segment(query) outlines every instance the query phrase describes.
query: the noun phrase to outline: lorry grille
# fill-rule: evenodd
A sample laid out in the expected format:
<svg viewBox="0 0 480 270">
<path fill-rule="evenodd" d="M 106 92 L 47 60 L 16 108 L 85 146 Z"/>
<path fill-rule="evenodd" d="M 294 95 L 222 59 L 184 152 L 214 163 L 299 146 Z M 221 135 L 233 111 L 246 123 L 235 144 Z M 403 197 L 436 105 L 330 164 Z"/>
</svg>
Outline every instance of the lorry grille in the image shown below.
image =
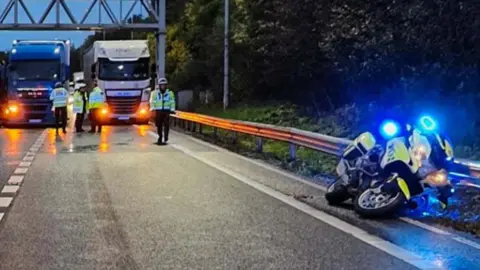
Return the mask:
<svg viewBox="0 0 480 270">
<path fill-rule="evenodd" d="M 107 103 L 111 112 L 114 114 L 135 114 L 137 111 L 139 107 L 141 100 L 141 96 L 137 97 L 107 97 Z"/>
<path fill-rule="evenodd" d="M 43 119 L 48 115 L 46 114 L 51 114 L 51 101 L 47 98 L 39 98 L 35 99 L 25 98 L 20 98 L 19 100 L 21 104 L 22 109 L 24 110 L 25 116 L 28 119 Z"/>
</svg>

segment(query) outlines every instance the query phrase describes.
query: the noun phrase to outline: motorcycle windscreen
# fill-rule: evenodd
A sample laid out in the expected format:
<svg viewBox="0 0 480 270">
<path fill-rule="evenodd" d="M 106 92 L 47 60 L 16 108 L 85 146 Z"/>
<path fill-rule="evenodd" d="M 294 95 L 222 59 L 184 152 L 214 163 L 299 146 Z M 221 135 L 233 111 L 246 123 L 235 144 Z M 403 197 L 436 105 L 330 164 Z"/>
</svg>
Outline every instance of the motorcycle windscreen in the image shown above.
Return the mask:
<svg viewBox="0 0 480 270">
<path fill-rule="evenodd" d="M 354 140 L 345 150 L 343 154 L 343 158 L 347 160 L 353 160 L 358 158 L 368 153 L 375 146 L 376 142 L 376 141 L 374 137 L 371 133 L 367 132 L 363 133 Z"/>
</svg>

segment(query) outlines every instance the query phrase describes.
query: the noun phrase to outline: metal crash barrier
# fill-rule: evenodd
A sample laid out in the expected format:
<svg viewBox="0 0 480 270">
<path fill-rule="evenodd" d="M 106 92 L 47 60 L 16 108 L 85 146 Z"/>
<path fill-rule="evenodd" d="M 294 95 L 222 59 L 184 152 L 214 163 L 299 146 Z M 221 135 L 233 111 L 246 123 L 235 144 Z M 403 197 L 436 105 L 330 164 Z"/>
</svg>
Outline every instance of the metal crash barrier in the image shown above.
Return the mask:
<svg viewBox="0 0 480 270">
<path fill-rule="evenodd" d="M 298 146 L 304 147 L 337 156 L 339 156 L 347 145 L 351 143 L 351 140 L 320 134 L 308 131 L 291 128 L 259 123 L 235 120 L 224 119 L 200 114 L 178 111 L 174 116 L 174 125 L 181 126 L 192 131 L 201 133 L 203 126 L 209 126 L 214 128 L 214 136 L 217 136 L 217 129 L 221 129 L 238 133 L 248 134 L 257 137 L 256 143 L 257 151 L 262 151 L 263 147 L 263 139 L 270 139 L 290 143 L 289 152 L 292 159 L 296 158 L 296 150 Z M 470 171 L 470 176 L 477 178 L 480 176 L 480 162 L 464 159 L 459 159 L 455 161 L 458 165 L 468 167 Z M 463 174 L 463 172 L 458 172 L 458 174 Z"/>
</svg>

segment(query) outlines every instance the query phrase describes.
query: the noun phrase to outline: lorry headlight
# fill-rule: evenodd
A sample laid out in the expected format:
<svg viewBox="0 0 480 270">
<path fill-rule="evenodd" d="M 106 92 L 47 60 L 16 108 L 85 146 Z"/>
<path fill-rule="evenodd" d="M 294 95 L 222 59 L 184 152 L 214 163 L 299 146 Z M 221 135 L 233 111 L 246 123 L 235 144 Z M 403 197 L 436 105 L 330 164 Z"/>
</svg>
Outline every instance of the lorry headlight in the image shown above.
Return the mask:
<svg viewBox="0 0 480 270">
<path fill-rule="evenodd" d="M 19 107 L 18 106 L 14 104 L 10 104 L 5 110 L 5 114 L 8 115 L 14 114 L 18 113 L 19 109 Z"/>
</svg>

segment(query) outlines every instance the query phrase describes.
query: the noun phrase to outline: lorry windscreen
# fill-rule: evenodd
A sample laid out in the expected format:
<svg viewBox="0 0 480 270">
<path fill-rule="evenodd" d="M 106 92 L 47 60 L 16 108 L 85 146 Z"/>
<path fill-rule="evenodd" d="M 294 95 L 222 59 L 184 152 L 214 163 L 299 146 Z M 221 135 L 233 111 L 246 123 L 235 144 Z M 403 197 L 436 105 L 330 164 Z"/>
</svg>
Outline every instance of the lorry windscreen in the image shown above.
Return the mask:
<svg viewBox="0 0 480 270">
<path fill-rule="evenodd" d="M 149 58 L 142 58 L 137 61 L 111 61 L 107 59 L 99 59 L 99 79 L 104 80 L 143 80 L 148 79 L 149 63 Z"/>
<path fill-rule="evenodd" d="M 31 81 L 36 80 L 46 81 L 55 80 L 59 78 L 60 74 L 60 62 L 57 60 L 16 60 L 11 62 L 13 69 L 10 73 L 13 80 L 17 80 L 24 81 Z"/>
</svg>

